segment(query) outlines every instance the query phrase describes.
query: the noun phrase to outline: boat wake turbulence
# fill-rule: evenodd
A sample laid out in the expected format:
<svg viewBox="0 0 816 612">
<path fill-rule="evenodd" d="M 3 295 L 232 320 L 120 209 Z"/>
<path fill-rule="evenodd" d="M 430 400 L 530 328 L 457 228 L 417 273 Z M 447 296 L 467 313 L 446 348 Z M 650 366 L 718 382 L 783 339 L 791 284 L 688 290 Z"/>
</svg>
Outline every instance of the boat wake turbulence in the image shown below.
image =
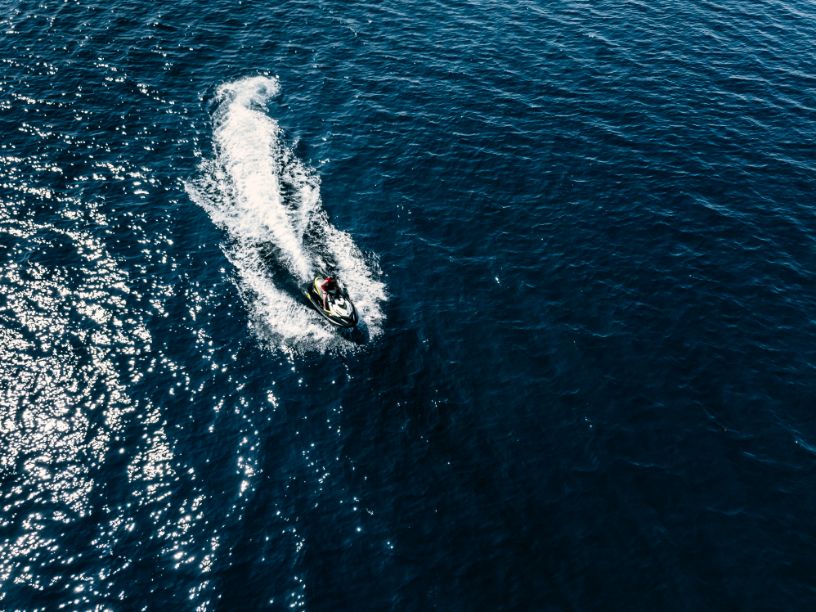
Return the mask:
<svg viewBox="0 0 816 612">
<path fill-rule="evenodd" d="M 382 334 L 383 315 L 382 308 L 386 295 L 375 256 L 362 253 L 349 234 L 332 226 L 321 204 L 319 176 L 300 160 L 283 140 L 279 125 L 267 112 L 267 104 L 279 92 L 279 82 L 275 77 L 253 76 L 222 85 L 217 89 L 213 122 L 213 158 L 202 161 L 199 176 L 186 185 L 189 194 L 228 235 L 222 249 L 236 271 L 236 283 L 250 313 L 254 328 L 263 339 L 287 352 L 322 351 L 349 348 L 355 345 L 338 333 L 306 303 L 300 286 L 322 270 L 329 270 L 344 282 L 370 339 Z"/>
</svg>

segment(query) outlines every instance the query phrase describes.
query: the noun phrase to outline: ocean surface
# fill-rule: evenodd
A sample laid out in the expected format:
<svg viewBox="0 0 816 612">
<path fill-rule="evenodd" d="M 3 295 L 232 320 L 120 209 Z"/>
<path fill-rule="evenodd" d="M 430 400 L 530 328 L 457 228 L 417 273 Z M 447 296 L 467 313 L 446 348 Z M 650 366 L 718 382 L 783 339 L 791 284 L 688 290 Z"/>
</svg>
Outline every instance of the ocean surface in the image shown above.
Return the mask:
<svg viewBox="0 0 816 612">
<path fill-rule="evenodd" d="M 5 0 L 0 22 L 0 609 L 605 610 L 815 610 L 816 595 L 816 5 L 807 0 L 655 0 L 287 1 Z M 299 287 L 319 270 L 333 270 L 344 280 L 363 320 L 357 334 L 339 334 L 306 305 Z"/>
</svg>

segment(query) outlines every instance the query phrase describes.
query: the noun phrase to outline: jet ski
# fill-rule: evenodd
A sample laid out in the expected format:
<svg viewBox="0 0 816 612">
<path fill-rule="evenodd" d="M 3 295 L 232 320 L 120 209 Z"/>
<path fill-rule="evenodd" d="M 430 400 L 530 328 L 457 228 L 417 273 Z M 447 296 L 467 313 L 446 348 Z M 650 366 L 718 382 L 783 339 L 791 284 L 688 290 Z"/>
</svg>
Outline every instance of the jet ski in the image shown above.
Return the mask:
<svg viewBox="0 0 816 612">
<path fill-rule="evenodd" d="M 317 277 L 311 282 L 303 286 L 303 293 L 313 308 L 325 318 L 334 325 L 343 328 L 354 328 L 358 322 L 358 316 L 354 304 L 350 301 L 346 289 L 336 280 L 337 287 L 333 292 L 329 292 L 327 296 L 328 309 L 323 309 L 323 302 L 319 285 L 323 282 L 323 277 Z"/>
</svg>

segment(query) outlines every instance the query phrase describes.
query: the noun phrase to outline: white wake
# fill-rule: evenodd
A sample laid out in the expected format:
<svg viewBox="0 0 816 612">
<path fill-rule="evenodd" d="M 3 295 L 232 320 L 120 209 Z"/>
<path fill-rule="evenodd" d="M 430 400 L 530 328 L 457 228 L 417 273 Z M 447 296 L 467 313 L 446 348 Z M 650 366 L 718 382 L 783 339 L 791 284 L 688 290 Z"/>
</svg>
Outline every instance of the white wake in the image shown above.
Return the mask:
<svg viewBox="0 0 816 612">
<path fill-rule="evenodd" d="M 382 333 L 383 316 L 382 305 L 386 298 L 385 286 L 380 280 L 376 257 L 364 255 L 348 234 L 332 226 L 321 204 L 319 179 L 315 172 L 298 159 L 284 141 L 278 123 L 267 114 L 266 104 L 279 92 L 279 81 L 274 77 L 254 76 L 221 85 L 217 91 L 214 118 L 213 158 L 202 162 L 199 177 L 186 185 L 190 197 L 207 211 L 214 222 L 229 235 L 223 250 L 237 272 L 237 283 L 258 332 L 271 344 L 288 352 L 350 348 L 353 344 L 338 334 L 305 303 L 298 288 L 321 270 L 333 271 L 345 284 L 371 339 Z"/>
</svg>

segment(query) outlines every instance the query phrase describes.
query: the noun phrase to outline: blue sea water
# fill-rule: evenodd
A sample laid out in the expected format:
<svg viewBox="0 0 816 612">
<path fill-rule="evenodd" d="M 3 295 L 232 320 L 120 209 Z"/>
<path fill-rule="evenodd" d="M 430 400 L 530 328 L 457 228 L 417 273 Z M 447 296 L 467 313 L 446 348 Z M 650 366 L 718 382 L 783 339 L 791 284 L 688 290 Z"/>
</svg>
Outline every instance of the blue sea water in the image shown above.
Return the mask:
<svg viewBox="0 0 816 612">
<path fill-rule="evenodd" d="M 4 4 L 0 27 L 0 608 L 406 610 L 812 610 L 816 605 L 816 401 L 816 148 L 816 6 L 803 0 L 578 1 L 342 2 L 15 0 Z M 363 329 L 354 339 L 334 332 L 300 298 L 299 285 L 320 268 L 338 271 L 360 311 Z"/>
</svg>

